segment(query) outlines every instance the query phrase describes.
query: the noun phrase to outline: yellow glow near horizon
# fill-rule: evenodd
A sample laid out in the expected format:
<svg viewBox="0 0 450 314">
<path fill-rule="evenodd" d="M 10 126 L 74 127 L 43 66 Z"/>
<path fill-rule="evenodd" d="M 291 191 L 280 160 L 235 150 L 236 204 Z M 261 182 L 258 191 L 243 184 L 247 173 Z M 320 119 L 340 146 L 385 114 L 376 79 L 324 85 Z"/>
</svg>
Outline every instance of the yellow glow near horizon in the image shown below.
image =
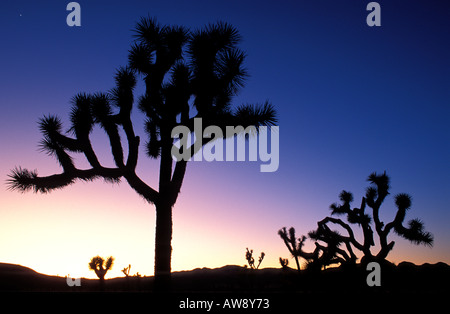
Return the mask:
<svg viewBox="0 0 450 314">
<path fill-rule="evenodd" d="M 69 188 L 46 195 L 0 191 L 2 199 L 0 215 L 0 262 L 19 264 L 44 274 L 75 277 L 96 278 L 95 273 L 89 270 L 87 265 L 91 257 L 98 255 L 104 257 L 113 256 L 115 260 L 113 269 L 107 273 L 107 278 L 124 276 L 121 270 L 131 264 L 131 274 L 153 275 L 155 218 L 154 207 L 148 204 L 126 185 L 110 185 L 99 182 L 77 183 Z M 260 268 L 273 267 L 280 268 L 278 257 L 289 258 L 289 267 L 295 267 L 295 263 L 276 231 L 283 226 L 296 226 L 298 236 L 312 230 L 318 217 L 307 217 L 303 219 L 291 218 L 283 213 L 270 214 L 272 205 L 252 200 L 230 199 L 221 191 L 217 191 L 199 201 L 197 191 L 192 192 L 189 187 L 193 183 L 189 181 L 174 209 L 174 220 L 172 270 L 177 271 L 206 267 L 213 268 L 229 265 L 245 265 L 245 247 L 253 249 L 256 260 L 262 250 L 267 254 Z M 389 260 L 397 263 L 406 260 L 419 264 L 426 262 L 450 261 L 449 252 L 438 248 L 431 250 L 422 246 L 415 246 L 399 238 Z M 259 210 L 249 212 L 239 209 L 237 204 L 243 208 L 254 206 Z M 310 251 L 315 247 L 309 240 L 304 250 Z M 306 208 L 311 208 L 314 204 L 307 204 Z"/>
<path fill-rule="evenodd" d="M 134 192 L 122 186 L 110 186 L 100 182 L 76 185 L 67 190 L 57 191 L 50 195 L 7 193 L 3 203 L 1 214 L 2 228 L 0 228 L 0 262 L 19 264 L 33 269 L 44 274 L 75 277 L 96 278 L 95 273 L 89 270 L 87 265 L 91 257 L 98 255 L 104 257 L 113 256 L 115 260 L 113 269 L 107 273 L 107 278 L 123 276 L 121 270 L 131 264 L 131 274 L 153 275 L 154 251 L 154 208 L 143 201 Z M 187 210 L 181 209 L 182 201 L 174 212 L 174 224 L 172 270 L 177 271 L 206 267 L 220 267 L 230 264 L 245 265 L 245 250 L 247 246 L 255 250 L 255 256 L 264 250 L 267 255 L 261 267 L 278 267 L 278 257 L 287 255 L 286 249 L 275 234 L 268 233 L 266 238 L 258 236 L 252 228 L 245 230 L 238 221 L 233 222 L 233 218 L 226 219 L 227 212 L 219 213 L 212 211 L 200 221 Z M 95 196 L 86 196 L 95 189 Z M 218 222 L 214 217 L 220 217 Z M 87 195 L 80 198 L 78 195 Z"/>
</svg>

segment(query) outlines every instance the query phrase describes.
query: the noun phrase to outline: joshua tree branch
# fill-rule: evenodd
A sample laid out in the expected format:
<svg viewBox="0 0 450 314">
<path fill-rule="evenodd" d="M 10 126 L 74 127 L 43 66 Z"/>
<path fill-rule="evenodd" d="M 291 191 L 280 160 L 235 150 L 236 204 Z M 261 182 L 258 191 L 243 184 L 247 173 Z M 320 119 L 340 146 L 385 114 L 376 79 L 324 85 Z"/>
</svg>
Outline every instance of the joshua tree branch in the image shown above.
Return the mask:
<svg viewBox="0 0 450 314">
<path fill-rule="evenodd" d="M 349 258 L 346 252 L 341 249 L 337 248 L 333 248 L 334 253 L 331 251 L 329 247 L 324 246 L 319 243 L 315 242 L 316 248 L 313 254 L 315 254 L 315 260 L 319 259 L 323 261 L 322 262 L 324 266 L 331 265 L 329 264 L 345 263 Z M 320 258 L 318 256 L 318 252 L 320 251 L 324 252 L 323 253 Z M 336 255 L 336 253 L 340 254 L 344 257 L 343 258 Z"/>
<path fill-rule="evenodd" d="M 344 241 L 345 244 L 348 251 L 350 255 L 350 257 L 348 261 L 356 262 L 357 257 L 356 256 L 353 251 L 351 244 L 350 246 L 350 241 Z"/>
<path fill-rule="evenodd" d="M 88 138 L 87 140 L 82 142 L 82 150 L 84 154 L 90 165 L 94 168 L 99 168 L 102 166 L 101 165 L 95 153 L 89 140 Z"/>
<path fill-rule="evenodd" d="M 123 150 L 119 133 L 117 127 L 118 126 L 113 123 L 108 121 L 109 122 L 105 124 L 104 128 L 109 138 L 110 142 L 111 150 L 113 157 L 115 163 L 118 168 L 124 167 L 124 163 Z"/>
<path fill-rule="evenodd" d="M 333 254 L 337 260 L 341 262 L 345 262 L 350 260 L 350 256 L 343 250 L 339 248 L 335 247 L 331 249 L 336 252 Z M 317 244 L 317 247 L 321 249 L 323 252 L 327 252 L 330 251 L 330 247 L 326 247 L 320 244 Z M 335 254 L 339 254 L 342 255 L 343 258 L 340 257 Z M 337 262 L 338 261 L 334 262 L 337 263 Z"/>
<path fill-rule="evenodd" d="M 28 171 L 27 169 L 17 168 L 13 170 L 11 175 L 9 175 L 10 179 L 8 179 L 7 183 L 10 189 L 17 190 L 24 192 L 32 189 L 36 192 L 47 193 L 55 189 L 62 188 L 73 183 L 77 179 L 86 181 L 90 181 L 102 176 L 106 181 L 118 181 L 122 175 L 122 172 L 117 168 L 106 168 L 102 167 L 100 168 L 94 168 L 86 170 L 82 170 L 74 168 L 70 171 L 43 177 L 39 177 L 36 171 Z"/>
<path fill-rule="evenodd" d="M 312 260 L 317 258 L 320 250 L 320 244 L 316 243 L 316 247 L 314 251 L 312 252 L 306 252 L 302 250 L 298 251 L 297 252 L 297 256 L 299 256 L 305 259 L 306 260 Z"/>
<path fill-rule="evenodd" d="M 345 223 L 340 219 L 329 217 L 327 217 L 322 220 L 318 222 L 318 226 L 325 225 L 329 222 L 331 222 L 339 225 L 345 229 L 348 233 L 348 237 L 341 236 L 340 239 L 344 242 L 348 242 L 348 241 L 355 246 L 358 250 L 363 251 L 364 251 L 364 247 L 355 239 L 353 231 L 349 225 Z"/>
<path fill-rule="evenodd" d="M 384 223 L 380 221 L 379 216 L 379 208 L 381 204 L 380 205 L 376 204 L 372 207 L 373 211 L 373 217 L 375 225 L 375 228 L 377 232 L 381 239 L 383 232 Z"/>
<path fill-rule="evenodd" d="M 127 116 L 127 117 L 123 119 L 122 124 L 124 130 L 127 138 L 129 150 L 126 164 L 127 168 L 134 171 L 136 167 L 138 158 L 138 149 L 140 141 L 140 140 L 139 136 L 135 136 L 135 135 L 131 121 L 129 116 Z"/>
<path fill-rule="evenodd" d="M 72 152 L 79 152 L 83 151 L 79 140 L 75 139 L 65 136 L 58 132 L 57 131 L 54 135 L 56 142 L 57 142 L 66 149 Z"/>
<path fill-rule="evenodd" d="M 152 204 L 154 204 L 158 202 L 159 198 L 159 193 L 155 190 L 149 186 L 143 181 L 133 172 L 127 172 L 125 176 L 125 178 L 131 187 L 140 195 L 147 201 Z"/>
<path fill-rule="evenodd" d="M 174 204 L 179 193 L 182 185 L 186 170 L 187 162 L 188 161 L 181 160 L 177 161 L 175 165 L 175 169 L 172 176 L 171 183 L 171 187 L 170 189 L 172 193 L 172 198 L 171 203 L 173 203 Z"/>
</svg>

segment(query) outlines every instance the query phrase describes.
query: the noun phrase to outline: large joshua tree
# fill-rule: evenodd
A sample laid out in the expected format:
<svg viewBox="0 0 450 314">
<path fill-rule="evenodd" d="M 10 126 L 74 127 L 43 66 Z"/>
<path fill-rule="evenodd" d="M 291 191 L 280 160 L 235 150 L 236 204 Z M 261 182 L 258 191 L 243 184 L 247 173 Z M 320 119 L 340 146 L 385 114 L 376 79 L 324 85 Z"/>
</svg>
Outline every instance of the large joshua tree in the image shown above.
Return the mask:
<svg viewBox="0 0 450 314">
<path fill-rule="evenodd" d="M 38 172 L 16 167 L 9 176 L 9 188 L 23 192 L 31 190 L 35 192 L 45 193 L 68 186 L 79 180 L 84 181 L 102 179 L 108 182 L 118 182 L 123 178 L 141 196 L 156 208 L 155 256 L 155 271 L 156 287 L 163 289 L 169 287 L 171 267 L 172 210 L 180 191 L 186 171 L 187 160 L 173 160 L 171 150 L 174 143 L 171 132 L 174 127 L 182 125 L 187 127 L 194 133 L 194 118 L 202 118 L 203 128 L 210 125 L 225 126 L 271 126 L 276 123 L 276 114 L 271 104 L 232 106 L 231 100 L 243 86 L 247 74 L 244 65 L 245 53 L 237 48 L 240 38 L 238 31 L 228 23 L 216 23 L 193 32 L 181 26 L 162 26 L 153 18 L 141 18 L 135 29 L 135 40 L 129 52 L 129 66 L 119 68 L 115 77 L 116 87 L 107 93 L 79 94 L 72 99 L 69 134 L 64 133 L 61 119 L 55 116 L 44 116 L 39 123 L 43 138 L 41 145 L 42 150 L 55 157 L 62 168 L 62 173 L 46 176 L 38 176 Z M 144 79 L 146 91 L 139 99 L 138 107 L 145 117 L 146 151 L 148 157 L 160 160 L 158 188 L 152 188 L 136 174 L 140 139 L 135 133 L 130 115 L 134 104 L 134 90 L 138 75 Z M 102 127 L 108 136 L 115 167 L 103 166 L 92 146 L 90 136 L 94 126 Z M 75 166 L 71 153 L 83 153 L 90 165 L 90 169 L 80 169 Z M 120 136 L 119 129 L 124 131 L 128 152 L 125 159 L 123 140 Z M 195 154 L 199 146 L 194 143 L 191 150 L 190 157 Z M 202 134 L 195 134 L 196 143 L 202 138 Z M 204 146 L 211 138 L 201 141 Z"/>
</svg>

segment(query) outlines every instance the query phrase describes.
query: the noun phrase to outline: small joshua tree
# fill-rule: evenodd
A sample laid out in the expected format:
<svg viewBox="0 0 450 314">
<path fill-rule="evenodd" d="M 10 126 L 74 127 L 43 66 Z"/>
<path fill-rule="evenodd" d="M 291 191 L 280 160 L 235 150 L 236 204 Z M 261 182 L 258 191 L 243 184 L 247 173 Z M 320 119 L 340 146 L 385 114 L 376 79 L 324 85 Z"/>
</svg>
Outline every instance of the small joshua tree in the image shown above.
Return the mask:
<svg viewBox="0 0 450 314">
<path fill-rule="evenodd" d="M 259 258 L 258 259 L 258 264 L 256 268 L 257 269 L 258 269 L 263 260 L 265 256 L 265 253 L 263 252 L 261 252 L 261 254 Z"/>
<path fill-rule="evenodd" d="M 281 237 L 292 256 L 294 257 L 298 271 L 300 271 L 299 256 L 302 256 L 303 251 L 301 249 L 303 245 L 306 238 L 306 237 L 302 236 L 302 237 L 297 239 L 295 233 L 295 228 L 291 227 L 288 232 L 286 228 L 287 227 L 284 227 L 278 231 L 278 235 Z M 304 256 L 302 257 L 306 258 L 308 257 Z"/>
<path fill-rule="evenodd" d="M 261 254 L 259 258 L 258 259 L 258 264 L 259 265 L 255 266 L 255 261 L 253 257 L 253 250 L 248 250 L 250 249 L 246 248 L 246 259 L 251 269 L 258 269 L 263 260 L 265 256 L 265 253 L 263 252 L 261 252 Z"/>
<path fill-rule="evenodd" d="M 100 281 L 100 284 L 103 289 L 104 285 L 104 278 L 107 272 L 112 268 L 114 260 L 115 259 L 111 256 L 106 260 L 106 264 L 103 258 L 99 256 L 94 256 L 91 260 L 89 264 L 89 269 L 95 271 L 96 274 Z"/>
<path fill-rule="evenodd" d="M 288 268 L 289 262 L 290 261 L 286 258 L 279 257 L 280 266 L 281 265 L 283 270 L 289 269 Z"/>
</svg>

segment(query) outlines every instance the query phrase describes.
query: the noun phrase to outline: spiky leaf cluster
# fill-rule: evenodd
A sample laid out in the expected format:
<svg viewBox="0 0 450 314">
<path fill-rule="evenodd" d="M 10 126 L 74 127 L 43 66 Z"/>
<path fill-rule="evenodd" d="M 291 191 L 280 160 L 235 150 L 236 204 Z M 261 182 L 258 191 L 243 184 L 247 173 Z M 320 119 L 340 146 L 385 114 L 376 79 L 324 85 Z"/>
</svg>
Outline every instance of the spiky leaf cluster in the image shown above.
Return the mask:
<svg viewBox="0 0 450 314">
<path fill-rule="evenodd" d="M 253 126 L 274 125 L 277 121 L 275 111 L 272 105 L 267 102 L 262 105 L 243 105 L 233 110 L 231 100 L 244 85 L 247 72 L 244 66 L 245 54 L 237 46 L 241 39 L 237 29 L 227 23 L 220 22 L 208 25 L 202 29 L 191 31 L 184 27 L 170 26 L 162 26 L 153 18 L 143 18 L 137 25 L 135 35 L 136 40 L 129 54 L 130 66 L 143 76 L 146 86 L 146 93 L 139 99 L 139 109 L 146 114 L 147 155 L 153 158 L 160 157 L 162 145 L 170 145 L 171 140 L 167 135 L 169 130 L 178 125 L 192 127 L 194 115 L 203 119 L 203 125 L 216 125 L 220 126 L 233 125 Z"/>
</svg>

